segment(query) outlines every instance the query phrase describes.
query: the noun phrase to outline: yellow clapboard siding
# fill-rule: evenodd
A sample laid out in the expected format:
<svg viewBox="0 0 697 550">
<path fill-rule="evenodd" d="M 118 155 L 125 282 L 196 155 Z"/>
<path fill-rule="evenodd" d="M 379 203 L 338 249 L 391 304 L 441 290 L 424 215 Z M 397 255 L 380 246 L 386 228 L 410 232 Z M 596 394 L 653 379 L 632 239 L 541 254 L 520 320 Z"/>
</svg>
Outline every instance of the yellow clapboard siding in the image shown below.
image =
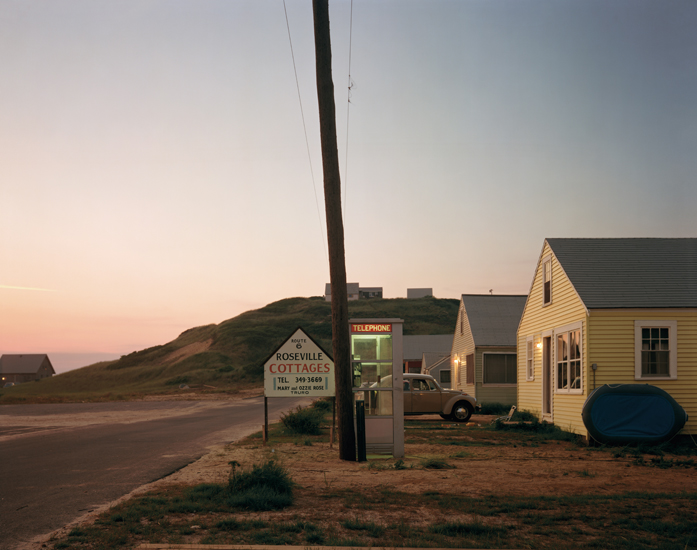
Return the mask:
<svg viewBox="0 0 697 550">
<path fill-rule="evenodd" d="M 565 429 L 570 429 L 585 436 L 586 432 L 580 416 L 579 402 L 582 404 L 587 394 L 588 382 L 586 331 L 586 309 L 546 242 L 534 275 L 532 287 L 522 317 L 518 333 L 518 408 L 541 414 L 542 402 L 542 355 L 540 350 L 534 348 L 534 363 L 535 377 L 534 381 L 526 381 L 526 342 L 528 336 L 533 336 L 536 344 L 544 333 L 574 323 L 580 323 L 582 332 L 583 394 L 556 393 L 552 383 L 552 406 L 554 423 Z M 542 261 L 549 256 L 552 262 L 551 295 L 552 299 L 550 305 L 542 306 L 543 286 Z M 552 355 L 552 369 L 554 372 L 554 359 Z"/>
<path fill-rule="evenodd" d="M 656 380 L 649 383 L 667 391 L 687 411 L 689 419 L 683 433 L 697 433 L 697 310 L 658 310 L 654 309 L 636 310 L 624 310 L 593 310 L 589 318 L 589 339 L 591 351 L 589 357 L 589 365 L 597 362 L 596 384 L 647 383 L 648 380 L 635 380 L 635 335 L 634 324 L 635 320 L 668 320 L 677 322 L 677 380 Z"/>
</svg>

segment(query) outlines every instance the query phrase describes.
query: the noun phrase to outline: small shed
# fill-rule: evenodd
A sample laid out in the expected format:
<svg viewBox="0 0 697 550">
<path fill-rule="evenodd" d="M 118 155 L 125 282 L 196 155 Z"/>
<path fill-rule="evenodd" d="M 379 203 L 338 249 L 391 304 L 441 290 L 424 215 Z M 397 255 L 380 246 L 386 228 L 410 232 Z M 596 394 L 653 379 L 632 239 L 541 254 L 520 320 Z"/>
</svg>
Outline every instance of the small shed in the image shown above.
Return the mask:
<svg viewBox="0 0 697 550">
<path fill-rule="evenodd" d="M 53 376 L 56 373 L 47 354 L 5 354 L 0 357 L 0 379 L 3 386 L 8 383 L 19 383 L 37 380 Z"/>
</svg>

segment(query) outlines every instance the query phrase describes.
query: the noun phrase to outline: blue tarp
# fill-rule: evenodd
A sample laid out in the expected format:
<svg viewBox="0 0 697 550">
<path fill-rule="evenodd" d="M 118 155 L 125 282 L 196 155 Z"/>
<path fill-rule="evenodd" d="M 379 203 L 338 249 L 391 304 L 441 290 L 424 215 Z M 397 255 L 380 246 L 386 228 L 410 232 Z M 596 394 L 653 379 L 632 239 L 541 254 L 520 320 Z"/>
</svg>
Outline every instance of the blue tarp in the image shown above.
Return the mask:
<svg viewBox="0 0 697 550">
<path fill-rule="evenodd" d="M 592 392 L 583 407 L 582 418 L 592 438 L 600 442 L 620 444 L 645 442 L 656 443 L 673 437 L 684 425 L 687 419 L 687 415 L 680 405 L 664 390 L 650 385 L 628 384 L 615 386 L 604 385 Z"/>
</svg>

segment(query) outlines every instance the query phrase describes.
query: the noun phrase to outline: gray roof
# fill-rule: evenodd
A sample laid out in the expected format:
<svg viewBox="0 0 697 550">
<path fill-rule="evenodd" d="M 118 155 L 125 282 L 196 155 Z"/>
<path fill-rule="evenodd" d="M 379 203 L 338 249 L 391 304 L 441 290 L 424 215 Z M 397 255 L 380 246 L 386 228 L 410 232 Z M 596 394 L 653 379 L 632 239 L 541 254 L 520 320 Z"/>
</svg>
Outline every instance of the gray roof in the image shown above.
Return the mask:
<svg viewBox="0 0 697 550">
<path fill-rule="evenodd" d="M 697 308 L 697 238 L 618 238 L 580 239 L 551 238 L 546 241 L 587 308 Z M 552 280 L 552 291 L 554 294 L 554 280 Z"/>
<path fill-rule="evenodd" d="M 46 354 L 5 354 L 0 357 L 0 373 L 7 374 L 34 374 L 38 372 L 45 359 L 55 374 L 55 371 Z"/>
<path fill-rule="evenodd" d="M 462 300 L 468 318 L 474 341 L 475 346 L 517 346 L 516 335 L 527 297 L 526 295 L 462 295 Z"/>
<path fill-rule="evenodd" d="M 452 348 L 453 338 L 453 334 L 445 335 L 407 335 L 403 336 L 403 359 L 413 361 L 417 360 L 421 362 L 423 353 L 430 352 L 438 352 L 446 354 L 450 354 Z"/>
</svg>

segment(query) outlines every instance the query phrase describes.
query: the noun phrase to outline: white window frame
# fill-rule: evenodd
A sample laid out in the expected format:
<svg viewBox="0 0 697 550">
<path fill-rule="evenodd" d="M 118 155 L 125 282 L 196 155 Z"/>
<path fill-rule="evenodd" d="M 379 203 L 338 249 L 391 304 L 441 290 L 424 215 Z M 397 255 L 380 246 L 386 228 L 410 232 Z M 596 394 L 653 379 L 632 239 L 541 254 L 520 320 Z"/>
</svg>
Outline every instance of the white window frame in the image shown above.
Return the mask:
<svg viewBox="0 0 697 550">
<path fill-rule="evenodd" d="M 481 374 L 482 386 L 489 387 L 513 387 L 517 385 L 518 374 L 517 371 L 517 356 L 516 352 L 500 352 L 482 352 L 482 370 Z M 484 383 L 485 356 L 488 355 L 512 355 L 516 356 L 516 382 L 510 383 Z"/>
<path fill-rule="evenodd" d="M 586 371 L 585 365 L 584 344 L 584 339 L 583 322 L 578 322 L 555 329 L 552 338 L 552 368 L 553 386 L 554 394 L 560 394 L 564 395 L 571 394 L 584 394 L 584 383 Z M 576 330 L 579 330 L 580 343 L 579 347 L 580 353 L 580 388 L 571 388 L 570 386 L 566 389 L 558 388 L 558 368 L 557 345 L 557 336 Z"/>
<path fill-rule="evenodd" d="M 526 381 L 534 381 L 535 377 L 535 362 L 534 364 L 535 350 L 534 340 L 533 336 L 528 336 L 526 339 L 525 371 L 526 373 Z"/>
<path fill-rule="evenodd" d="M 553 300 L 552 298 L 553 294 L 553 286 L 552 279 L 553 281 L 552 270 L 552 256 L 548 255 L 543 258 L 541 264 L 542 268 L 541 272 L 542 282 L 542 307 L 546 307 L 552 304 Z M 547 265 L 549 265 L 549 301 L 545 301 L 545 285 L 547 281 L 546 268 Z"/>
<path fill-rule="evenodd" d="M 647 381 L 666 380 L 674 380 L 678 378 L 677 365 L 677 320 L 634 320 L 635 332 L 635 380 Z M 642 328 L 669 328 L 669 376 L 642 376 Z"/>
</svg>

